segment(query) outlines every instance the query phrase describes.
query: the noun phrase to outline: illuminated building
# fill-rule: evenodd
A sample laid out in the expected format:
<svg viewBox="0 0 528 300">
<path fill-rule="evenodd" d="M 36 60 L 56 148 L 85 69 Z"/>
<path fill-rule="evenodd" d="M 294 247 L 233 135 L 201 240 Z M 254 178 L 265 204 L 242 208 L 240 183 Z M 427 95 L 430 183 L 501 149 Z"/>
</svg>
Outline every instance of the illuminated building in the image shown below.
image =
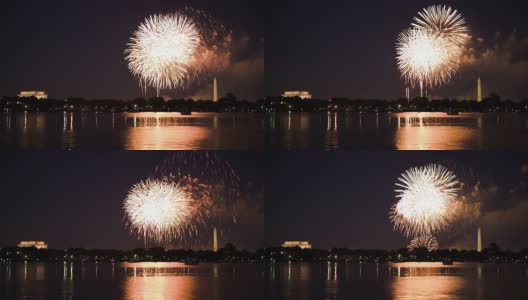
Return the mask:
<svg viewBox="0 0 528 300">
<path fill-rule="evenodd" d="M 47 99 L 48 97 L 48 95 L 43 91 L 22 91 L 16 96 L 21 97 L 34 97 L 38 99 Z"/>
<path fill-rule="evenodd" d="M 34 247 L 38 249 L 47 249 L 48 247 L 48 245 L 43 241 L 21 241 L 17 246 L 22 248 L 29 247 Z"/>
<path fill-rule="evenodd" d="M 312 97 L 312 95 L 307 91 L 285 91 L 282 95 L 282 97 L 286 97 L 289 98 L 294 97 L 298 97 L 302 99 L 311 99 Z"/>
<path fill-rule="evenodd" d="M 287 248 L 292 247 L 298 247 L 302 249 L 311 249 L 312 247 L 312 245 L 307 241 L 286 241 L 280 246 L 283 247 Z"/>
</svg>

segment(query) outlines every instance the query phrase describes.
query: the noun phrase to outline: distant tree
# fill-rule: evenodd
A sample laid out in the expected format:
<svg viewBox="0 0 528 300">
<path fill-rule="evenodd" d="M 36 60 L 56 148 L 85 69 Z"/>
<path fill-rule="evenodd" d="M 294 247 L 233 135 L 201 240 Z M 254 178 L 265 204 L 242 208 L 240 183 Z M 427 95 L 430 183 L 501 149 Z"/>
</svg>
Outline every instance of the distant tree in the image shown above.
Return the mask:
<svg viewBox="0 0 528 300">
<path fill-rule="evenodd" d="M 148 253 L 153 256 L 153 258 L 157 259 L 161 259 L 165 254 L 165 251 L 163 247 L 154 247 L 149 249 Z"/>
<path fill-rule="evenodd" d="M 227 252 L 233 253 L 237 251 L 237 250 L 236 246 L 232 243 L 228 242 L 229 243 L 226 243 L 223 249 Z"/>
<path fill-rule="evenodd" d="M 497 243 L 493 242 L 491 244 L 490 242 L 489 249 L 492 251 L 496 253 L 500 252 L 500 250 L 501 250 L 499 245 Z"/>
<path fill-rule="evenodd" d="M 224 96 L 224 99 L 228 102 L 236 102 L 237 100 L 237 98 L 233 93 L 229 92 Z"/>
</svg>

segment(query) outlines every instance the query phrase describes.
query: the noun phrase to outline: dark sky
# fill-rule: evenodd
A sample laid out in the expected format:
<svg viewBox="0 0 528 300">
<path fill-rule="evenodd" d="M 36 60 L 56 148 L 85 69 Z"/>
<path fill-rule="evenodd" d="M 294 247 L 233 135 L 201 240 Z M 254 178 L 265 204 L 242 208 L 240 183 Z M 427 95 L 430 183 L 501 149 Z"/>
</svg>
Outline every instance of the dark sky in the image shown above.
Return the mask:
<svg viewBox="0 0 528 300">
<path fill-rule="evenodd" d="M 110 0 L 73 1 L 55 0 L 48 1 L 30 0 L 3 1 L 0 10 L 0 32 L 2 39 L 0 50 L 0 95 L 15 95 L 21 90 L 45 89 L 53 98 L 72 97 L 101 98 L 133 98 L 142 96 L 142 92 L 130 74 L 124 59 L 123 52 L 132 33 L 149 14 L 170 13 L 188 6 L 206 11 L 233 31 L 233 54 L 230 66 L 224 73 L 219 75 L 220 94 L 231 91 L 241 98 L 253 99 L 263 94 L 263 28 L 258 16 L 259 6 L 249 2 L 240 0 L 215 1 L 195 0 Z M 232 82 L 234 78 L 239 79 L 236 85 Z M 262 65 L 261 69 L 253 67 Z"/>
<path fill-rule="evenodd" d="M 0 216 L 0 226 L 3 230 L 0 239 L 0 245 L 13 245 L 21 240 L 44 240 L 53 248 L 77 247 L 130 249 L 143 246 L 143 242 L 129 234 L 122 221 L 122 204 L 131 186 L 152 174 L 156 165 L 161 161 L 171 157 L 171 152 L 109 152 L 105 153 L 89 152 L 18 152 L 4 155 L 1 163 L 2 167 L 0 182 L 4 182 L 2 189 Z M 263 247 L 263 225 L 262 198 L 255 194 L 248 202 L 249 204 L 239 211 L 239 223 L 231 228 L 231 232 L 237 239 L 236 245 L 241 248 L 252 248 Z M 222 152 L 217 155 L 229 163 L 240 178 L 241 191 L 258 191 L 263 189 L 264 164 L 250 152 Z M 248 224 L 239 224 L 247 218 L 244 214 L 250 210 L 252 221 Z M 255 188 L 249 189 L 247 184 L 251 184 Z M 253 204 L 254 210 L 246 209 Z M 254 228 L 252 232 L 246 228 Z"/>
<path fill-rule="evenodd" d="M 478 38 L 485 39 L 476 54 L 481 55 L 486 50 L 492 54 L 488 58 L 465 63 L 453 82 L 444 88 L 432 90 L 431 95 L 438 97 L 473 97 L 476 93 L 476 78 L 481 75 L 483 82 L 483 94 L 487 95 L 494 91 L 505 97 L 516 99 L 528 96 L 528 87 L 524 84 L 528 79 L 528 24 L 525 18 L 528 5 L 526 1 L 507 0 L 498 2 L 493 0 L 447 1 L 414 0 L 396 1 L 391 0 L 375 1 L 276 1 L 271 2 L 269 10 L 271 15 L 265 27 L 266 45 L 265 61 L 266 69 L 266 91 L 268 95 L 278 95 L 284 90 L 308 89 L 316 97 L 384 98 L 395 99 L 404 96 L 404 86 L 396 66 L 394 47 L 397 35 L 410 24 L 417 12 L 432 4 L 449 4 L 463 14 L 468 24 L 474 41 Z"/>
<path fill-rule="evenodd" d="M 411 167 L 434 163 L 441 163 L 452 168 L 459 179 L 468 186 L 480 180 L 480 193 L 477 197 L 482 204 L 482 217 L 484 245 L 494 241 L 505 247 L 516 249 L 528 247 L 525 235 L 528 230 L 528 222 L 524 216 L 528 213 L 527 171 L 526 158 L 523 153 L 426 151 L 418 152 L 369 152 L 356 151 L 352 152 L 288 152 L 272 154 L 273 176 L 266 188 L 266 211 L 265 215 L 267 244 L 276 246 L 285 240 L 308 240 L 317 248 L 346 247 L 357 249 L 392 249 L 405 247 L 408 241 L 398 232 L 393 231 L 388 215 L 390 208 L 395 202 L 394 184 L 402 172 Z M 474 247 L 476 240 L 474 223 L 455 226 L 439 237 L 440 247 Z"/>
</svg>

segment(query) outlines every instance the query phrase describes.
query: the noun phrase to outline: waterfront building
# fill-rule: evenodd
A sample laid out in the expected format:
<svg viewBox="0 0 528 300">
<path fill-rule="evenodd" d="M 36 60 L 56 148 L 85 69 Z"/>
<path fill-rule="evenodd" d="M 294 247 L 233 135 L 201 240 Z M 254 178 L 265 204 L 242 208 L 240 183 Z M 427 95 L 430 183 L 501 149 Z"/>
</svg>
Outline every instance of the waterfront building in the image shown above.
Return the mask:
<svg viewBox="0 0 528 300">
<path fill-rule="evenodd" d="M 30 97 L 34 97 L 38 99 L 47 99 L 48 97 L 48 96 L 45 91 L 22 91 L 16 96 L 21 97 L 27 98 Z"/>
<path fill-rule="evenodd" d="M 48 247 L 48 245 L 43 241 L 22 241 L 16 246 L 23 248 L 30 247 L 34 247 L 38 249 L 47 249 Z"/>
<path fill-rule="evenodd" d="M 292 247 L 299 247 L 302 249 L 311 249 L 312 247 L 312 245 L 307 241 L 286 241 L 280 246 L 283 247 L 287 248 Z"/>
<path fill-rule="evenodd" d="M 312 97 L 312 95 L 308 92 L 310 91 L 285 91 L 282 95 L 282 97 L 290 98 L 294 97 L 298 97 L 302 99 L 311 99 Z"/>
</svg>

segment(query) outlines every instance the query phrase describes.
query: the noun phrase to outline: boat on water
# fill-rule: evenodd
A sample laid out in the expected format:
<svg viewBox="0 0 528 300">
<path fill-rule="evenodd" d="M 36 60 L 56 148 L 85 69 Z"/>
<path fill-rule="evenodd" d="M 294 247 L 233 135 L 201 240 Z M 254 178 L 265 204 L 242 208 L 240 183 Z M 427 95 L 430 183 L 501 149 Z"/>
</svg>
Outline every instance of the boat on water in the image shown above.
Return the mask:
<svg viewBox="0 0 528 300">
<path fill-rule="evenodd" d="M 453 265 L 453 261 L 450 259 L 444 259 L 442 262 L 443 265 Z"/>
<path fill-rule="evenodd" d="M 448 112 L 447 110 L 447 115 L 459 115 L 459 112 L 455 110 L 449 110 Z"/>
</svg>

